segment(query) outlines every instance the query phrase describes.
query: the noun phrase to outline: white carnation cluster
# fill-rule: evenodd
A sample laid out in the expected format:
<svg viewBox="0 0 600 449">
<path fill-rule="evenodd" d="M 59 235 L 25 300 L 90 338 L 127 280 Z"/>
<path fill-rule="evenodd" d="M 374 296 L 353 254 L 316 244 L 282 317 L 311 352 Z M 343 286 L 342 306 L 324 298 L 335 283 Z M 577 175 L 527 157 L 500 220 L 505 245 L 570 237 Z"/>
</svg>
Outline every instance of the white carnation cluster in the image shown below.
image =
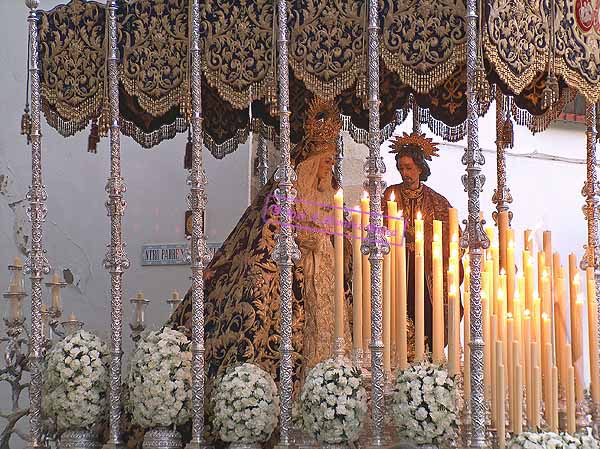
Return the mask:
<svg viewBox="0 0 600 449">
<path fill-rule="evenodd" d="M 108 407 L 107 393 L 109 384 L 108 371 L 109 367 L 108 352 L 107 346 L 96 336 L 84 330 L 80 330 L 72 335 L 68 335 L 54 345 L 47 355 L 43 389 L 43 405 L 44 413 L 48 416 L 56 417 L 59 429 L 90 429 L 106 418 Z"/>
<path fill-rule="evenodd" d="M 249 363 L 245 363 L 228 370 L 216 388 L 214 398 L 214 425 L 222 441 L 229 442 L 251 443 L 264 442 L 269 439 L 277 424 L 278 401 L 276 385 L 270 375 L 259 367 Z"/>
<path fill-rule="evenodd" d="M 365 389 L 362 385 L 362 376 L 360 371 L 345 364 L 342 360 L 330 359 L 316 365 L 308 374 L 300 396 L 302 419 L 305 430 L 313 436 L 318 441 L 332 444 L 348 442 L 352 442 L 358 439 L 364 417 L 367 411 L 367 397 Z"/>
<path fill-rule="evenodd" d="M 507 449 L 598 449 L 599 445 L 597 440 L 588 435 L 572 435 L 565 433 L 543 432 L 539 433 L 529 432 L 524 432 L 510 439 L 507 445 Z"/>
<path fill-rule="evenodd" d="M 179 425 L 184 423 L 191 417 L 191 360 L 190 343 L 187 337 L 181 332 L 166 327 L 161 330 L 149 332 L 142 336 L 131 359 L 127 382 L 129 390 L 129 397 L 126 405 L 127 409 L 132 415 L 132 422 L 146 428 L 164 426 Z"/>
<path fill-rule="evenodd" d="M 448 375 L 447 371 L 439 365 L 424 360 L 398 373 L 393 395 L 392 407 L 393 415 L 399 436 L 404 439 L 411 440 L 418 444 L 440 444 L 454 438 L 458 427 L 456 385 L 454 379 Z"/>
</svg>

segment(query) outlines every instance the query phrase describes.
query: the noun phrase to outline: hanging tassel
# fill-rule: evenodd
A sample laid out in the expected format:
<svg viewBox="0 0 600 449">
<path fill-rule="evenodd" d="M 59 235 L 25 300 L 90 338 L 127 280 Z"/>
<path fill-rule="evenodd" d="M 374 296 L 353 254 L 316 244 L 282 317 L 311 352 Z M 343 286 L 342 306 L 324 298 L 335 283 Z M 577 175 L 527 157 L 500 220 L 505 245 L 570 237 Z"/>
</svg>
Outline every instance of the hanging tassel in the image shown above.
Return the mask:
<svg viewBox="0 0 600 449">
<path fill-rule="evenodd" d="M 87 151 L 90 153 L 97 154 L 97 145 L 100 141 L 99 130 L 98 125 L 96 119 L 93 119 L 91 124 L 90 133 L 88 137 L 88 147 Z"/>
<path fill-rule="evenodd" d="M 107 99 L 105 97 L 101 114 L 98 121 L 98 133 L 99 137 L 107 137 L 109 132 L 110 110 L 110 106 Z"/>
<path fill-rule="evenodd" d="M 31 118 L 29 113 L 29 109 L 26 105 L 24 112 L 21 118 L 21 135 L 25 135 L 27 139 L 27 143 L 28 145 L 31 141 Z"/>
<path fill-rule="evenodd" d="M 192 147 L 191 128 L 188 128 L 188 137 L 186 146 L 185 150 L 184 163 L 184 169 L 190 170 L 192 167 Z"/>
<path fill-rule="evenodd" d="M 514 142 L 514 135 L 513 124 L 511 118 L 507 117 L 504 123 L 502 133 L 502 140 L 505 148 L 513 148 Z"/>
<path fill-rule="evenodd" d="M 368 93 L 367 80 L 366 76 L 363 71 L 358 77 L 356 83 L 356 94 L 357 98 L 361 100 L 363 105 L 363 108 L 367 109 L 368 104 L 367 103 Z"/>
<path fill-rule="evenodd" d="M 551 109 L 557 103 L 559 96 L 559 86 L 558 81 L 554 73 L 549 73 L 546 82 L 546 86 L 543 91 L 542 98 L 542 109 Z"/>
<path fill-rule="evenodd" d="M 478 60 L 475 70 L 475 79 L 474 86 L 477 97 L 480 104 L 488 104 L 491 100 L 491 93 L 490 86 L 487 80 L 484 64 L 482 60 Z"/>
</svg>

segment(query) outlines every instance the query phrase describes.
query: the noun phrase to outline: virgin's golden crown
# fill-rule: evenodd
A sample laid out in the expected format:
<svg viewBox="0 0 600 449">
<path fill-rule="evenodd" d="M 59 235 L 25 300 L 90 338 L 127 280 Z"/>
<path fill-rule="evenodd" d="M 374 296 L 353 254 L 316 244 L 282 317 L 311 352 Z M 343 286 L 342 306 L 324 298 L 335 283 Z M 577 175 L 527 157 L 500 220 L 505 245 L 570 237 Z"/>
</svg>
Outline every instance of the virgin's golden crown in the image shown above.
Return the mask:
<svg viewBox="0 0 600 449">
<path fill-rule="evenodd" d="M 305 123 L 306 136 L 309 141 L 316 143 L 335 143 L 337 142 L 342 125 L 339 112 L 334 102 L 315 97 L 310 103 Z"/>
</svg>

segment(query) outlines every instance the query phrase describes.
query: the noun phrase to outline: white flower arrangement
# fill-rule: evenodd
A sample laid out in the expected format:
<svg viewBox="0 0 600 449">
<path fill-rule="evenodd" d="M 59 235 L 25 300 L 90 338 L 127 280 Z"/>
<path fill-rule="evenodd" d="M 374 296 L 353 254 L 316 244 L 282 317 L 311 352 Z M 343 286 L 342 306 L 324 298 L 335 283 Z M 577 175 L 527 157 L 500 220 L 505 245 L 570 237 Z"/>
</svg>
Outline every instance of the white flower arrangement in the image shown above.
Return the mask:
<svg viewBox="0 0 600 449">
<path fill-rule="evenodd" d="M 44 412 L 47 416 L 56 417 L 58 429 L 91 429 L 106 418 L 108 407 L 107 393 L 109 385 L 108 371 L 109 367 L 108 352 L 107 346 L 96 336 L 84 330 L 80 330 L 75 333 L 67 336 L 53 345 L 46 358 L 45 374 L 43 388 L 43 406 Z"/>
<path fill-rule="evenodd" d="M 329 359 L 318 364 L 309 372 L 300 396 L 302 419 L 305 430 L 318 441 L 332 444 L 352 442 L 358 439 L 364 417 L 367 411 L 367 397 L 365 389 L 362 385 L 362 376 L 360 370 L 351 367 L 341 360 L 335 359 Z"/>
<path fill-rule="evenodd" d="M 131 359 L 127 382 L 129 397 L 125 407 L 132 415 L 132 422 L 144 428 L 149 428 L 162 426 L 181 425 L 191 417 L 191 360 L 190 343 L 187 337 L 181 332 L 166 327 L 161 330 L 148 332 L 142 335 Z"/>
<path fill-rule="evenodd" d="M 392 401 L 392 411 L 398 433 L 401 438 L 413 441 L 418 444 L 440 444 L 455 438 L 458 428 L 457 397 L 457 387 L 453 378 L 449 376 L 446 370 L 439 365 L 427 361 L 423 361 L 399 372 L 397 378 Z"/>
<path fill-rule="evenodd" d="M 214 425 L 222 441 L 229 442 L 250 443 L 265 442 L 270 438 L 278 422 L 277 414 L 279 405 L 275 383 L 269 374 L 257 366 L 247 363 L 229 369 L 216 387 L 214 398 Z"/>
<path fill-rule="evenodd" d="M 571 435 L 566 433 L 542 432 L 537 433 L 531 432 L 525 432 L 511 438 L 507 445 L 507 449 L 598 449 L 599 445 L 597 440 L 591 436 L 587 435 Z"/>
</svg>

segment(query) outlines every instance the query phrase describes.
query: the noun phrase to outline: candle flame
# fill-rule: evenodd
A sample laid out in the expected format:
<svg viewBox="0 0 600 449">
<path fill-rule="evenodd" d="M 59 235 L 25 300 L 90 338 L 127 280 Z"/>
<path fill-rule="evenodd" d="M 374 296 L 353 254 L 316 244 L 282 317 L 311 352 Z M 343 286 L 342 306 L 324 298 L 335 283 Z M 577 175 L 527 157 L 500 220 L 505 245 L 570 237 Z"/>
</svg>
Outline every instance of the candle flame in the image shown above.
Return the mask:
<svg viewBox="0 0 600 449">
<path fill-rule="evenodd" d="M 573 279 L 573 283 L 577 285 L 581 284 L 580 283 L 580 273 L 578 272 L 574 275 Z"/>
<path fill-rule="evenodd" d="M 338 196 L 343 196 L 343 189 L 342 188 L 338 189 L 338 190 L 335 195 Z"/>
<path fill-rule="evenodd" d="M 504 268 L 502 268 L 500 272 L 500 275 L 505 276 L 506 274 L 506 272 Z"/>
<path fill-rule="evenodd" d="M 523 313 L 524 318 L 530 318 L 531 313 L 529 309 L 525 309 Z"/>
<path fill-rule="evenodd" d="M 449 291 L 449 295 L 455 297 L 457 294 L 456 286 L 455 285 L 451 285 Z"/>
<path fill-rule="evenodd" d="M 394 191 L 392 191 L 390 197 L 390 201 L 394 202 L 395 200 L 395 195 Z"/>
<path fill-rule="evenodd" d="M 453 234 L 452 239 L 451 238 L 452 243 L 458 243 L 458 236 L 455 234 Z"/>
<path fill-rule="evenodd" d="M 368 199 L 369 197 L 369 195 L 367 191 L 363 191 L 362 198 L 363 199 Z"/>
<path fill-rule="evenodd" d="M 549 317 L 547 313 L 545 312 L 544 311 L 541 315 L 542 319 L 545 320 L 549 320 Z"/>
<path fill-rule="evenodd" d="M 503 290 L 502 288 L 498 288 L 497 295 L 499 301 L 502 298 L 503 294 Z"/>
<path fill-rule="evenodd" d="M 511 239 L 508 243 L 508 248 L 513 249 L 514 249 L 514 243 Z"/>
<path fill-rule="evenodd" d="M 399 210 L 396 215 L 396 218 L 399 219 L 403 218 L 403 211 L 401 210 Z"/>
<path fill-rule="evenodd" d="M 532 258 L 531 256 L 527 259 L 528 265 L 529 265 L 533 266 L 534 262 L 533 256 Z"/>
<path fill-rule="evenodd" d="M 576 301 L 576 303 L 580 303 L 583 304 L 584 302 L 584 298 L 582 294 L 580 292 L 577 296 Z"/>
<path fill-rule="evenodd" d="M 507 312 L 506 314 L 506 318 L 509 319 L 513 319 L 513 314 L 511 312 Z"/>
<path fill-rule="evenodd" d="M 513 297 L 513 301 L 520 301 L 520 294 L 518 290 L 515 290 L 514 293 Z"/>
<path fill-rule="evenodd" d="M 543 280 L 547 280 L 548 276 L 548 273 L 546 269 L 544 269 L 542 273 L 542 276 Z"/>
<path fill-rule="evenodd" d="M 416 217 L 417 220 L 422 220 L 422 215 L 421 211 L 418 211 Z"/>
</svg>

